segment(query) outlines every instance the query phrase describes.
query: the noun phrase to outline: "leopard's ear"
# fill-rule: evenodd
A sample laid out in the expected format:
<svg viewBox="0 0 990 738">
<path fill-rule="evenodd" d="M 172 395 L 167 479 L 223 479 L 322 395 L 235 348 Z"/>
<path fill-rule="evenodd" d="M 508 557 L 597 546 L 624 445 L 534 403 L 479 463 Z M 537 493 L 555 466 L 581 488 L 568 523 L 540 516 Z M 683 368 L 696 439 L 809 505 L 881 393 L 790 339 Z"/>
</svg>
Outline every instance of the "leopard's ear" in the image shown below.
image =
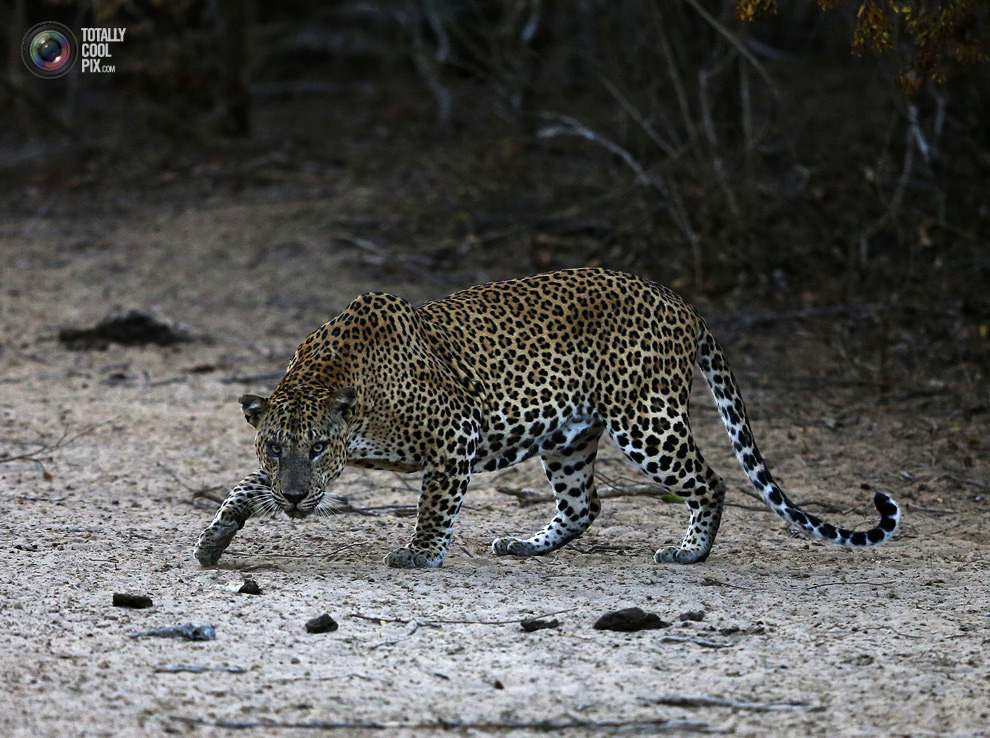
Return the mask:
<svg viewBox="0 0 990 738">
<path fill-rule="evenodd" d="M 333 400 L 331 406 L 333 411 L 339 413 L 345 421 L 351 417 L 357 396 L 357 390 L 353 387 L 345 387 L 339 391 Z"/>
<path fill-rule="evenodd" d="M 269 402 L 267 398 L 251 395 L 243 395 L 239 399 L 246 421 L 256 428 L 259 426 L 268 410 L 269 406 Z"/>
</svg>

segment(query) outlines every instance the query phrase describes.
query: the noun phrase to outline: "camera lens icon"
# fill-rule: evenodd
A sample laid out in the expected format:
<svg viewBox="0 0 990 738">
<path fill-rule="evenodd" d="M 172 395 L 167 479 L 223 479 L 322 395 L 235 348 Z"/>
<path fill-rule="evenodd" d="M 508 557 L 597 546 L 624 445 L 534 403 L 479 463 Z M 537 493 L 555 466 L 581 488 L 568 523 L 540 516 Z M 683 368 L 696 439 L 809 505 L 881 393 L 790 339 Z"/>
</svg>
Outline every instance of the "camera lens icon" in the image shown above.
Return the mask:
<svg viewBox="0 0 990 738">
<path fill-rule="evenodd" d="M 24 37 L 21 48 L 22 58 L 28 70 L 41 78 L 56 78 L 67 74 L 73 66 L 79 48 L 71 31 L 63 24 L 52 22 L 44 22 L 33 26 Z"/>
</svg>

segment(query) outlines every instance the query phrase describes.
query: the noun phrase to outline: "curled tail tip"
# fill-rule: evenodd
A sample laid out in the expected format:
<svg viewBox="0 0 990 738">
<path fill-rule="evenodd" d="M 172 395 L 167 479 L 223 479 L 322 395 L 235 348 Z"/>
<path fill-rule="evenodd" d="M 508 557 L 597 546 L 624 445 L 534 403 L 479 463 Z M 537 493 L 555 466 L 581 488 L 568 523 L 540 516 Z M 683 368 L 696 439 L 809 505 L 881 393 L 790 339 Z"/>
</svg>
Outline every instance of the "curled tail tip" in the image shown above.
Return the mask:
<svg viewBox="0 0 990 738">
<path fill-rule="evenodd" d="M 884 539 L 891 537 L 896 531 L 899 526 L 900 520 L 900 511 L 899 507 L 889 495 L 879 492 L 874 496 L 874 504 L 881 515 L 881 520 L 877 527 L 885 533 Z"/>
<path fill-rule="evenodd" d="M 847 538 L 847 545 L 858 546 L 874 546 L 885 543 L 896 533 L 900 523 L 900 510 L 898 506 L 890 496 L 879 492 L 874 497 L 874 504 L 881 515 L 881 519 L 877 526 L 867 531 L 855 532 Z"/>
</svg>

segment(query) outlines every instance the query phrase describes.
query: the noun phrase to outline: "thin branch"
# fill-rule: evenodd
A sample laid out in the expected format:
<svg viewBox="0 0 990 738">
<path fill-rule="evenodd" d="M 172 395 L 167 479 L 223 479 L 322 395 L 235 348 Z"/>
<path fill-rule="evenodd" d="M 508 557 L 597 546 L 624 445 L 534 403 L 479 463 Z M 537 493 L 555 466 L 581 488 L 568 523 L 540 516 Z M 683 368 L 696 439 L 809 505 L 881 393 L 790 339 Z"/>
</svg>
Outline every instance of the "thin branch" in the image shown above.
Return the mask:
<svg viewBox="0 0 990 738">
<path fill-rule="evenodd" d="M 739 207 L 728 177 L 724 163 L 718 151 L 718 142 L 713 119 L 708 99 L 708 82 L 713 73 L 703 69 L 698 71 L 699 100 L 701 111 L 702 127 L 709 145 L 713 166 L 726 199 L 730 213 L 736 218 L 739 214 Z"/>
<path fill-rule="evenodd" d="M 859 240 L 860 258 L 860 264 L 864 266 L 868 263 L 869 249 L 869 240 L 891 220 L 895 217 L 900 207 L 906 187 L 913 170 L 914 155 L 916 143 L 913 133 L 913 128 L 909 125 L 905 143 L 905 153 L 901 173 L 893 194 L 886 210 L 882 216 L 864 231 Z M 917 107 L 912 104 L 909 108 L 909 118 L 913 125 L 917 125 Z"/>
<path fill-rule="evenodd" d="M 745 60 L 749 62 L 764 80 L 774 98 L 780 100 L 782 96 L 772 78 L 764 67 L 749 50 L 743 42 L 703 8 L 697 0 L 687 0 L 688 4 L 692 6 L 698 13 L 707 22 L 735 48 Z"/>
<path fill-rule="evenodd" d="M 10 462 L 22 460 L 30 460 L 34 461 L 39 456 L 46 453 L 50 453 L 67 447 L 77 440 L 93 433 L 98 428 L 113 420 L 110 420 L 86 426 L 76 434 L 69 436 L 69 431 L 68 427 L 64 428 L 62 434 L 55 442 L 41 445 L 38 449 L 30 452 L 9 456 L 0 456 L 0 464 Z"/>
<path fill-rule="evenodd" d="M 859 581 L 850 581 L 828 582 L 809 585 L 804 588 L 807 590 L 831 586 L 848 585 L 858 585 L 885 586 L 889 582 L 878 582 L 861 580 Z"/>
<path fill-rule="evenodd" d="M 666 142 L 640 112 L 622 93 L 613 82 L 603 75 L 599 75 L 599 79 L 608 91 L 641 128 L 648 137 L 665 153 L 672 159 L 677 157 L 678 153 L 671 145 Z"/>
<path fill-rule="evenodd" d="M 681 636 L 666 635 L 659 638 L 658 642 L 663 643 L 667 642 L 684 643 L 691 643 L 702 647 L 716 649 L 730 648 L 734 646 L 734 643 L 712 641 L 704 639 Z"/>
<path fill-rule="evenodd" d="M 635 173 L 638 180 L 641 184 L 658 189 L 662 194 L 666 194 L 666 190 L 659 181 L 648 176 L 643 167 L 630 152 L 610 139 L 598 133 L 584 125 L 578 120 L 569 115 L 550 113 L 541 113 L 540 117 L 546 120 L 557 120 L 561 125 L 543 127 L 537 133 L 538 138 L 552 138 L 560 136 L 574 136 L 582 138 L 597 144 L 617 156 Z"/>
<path fill-rule="evenodd" d="M 666 31 L 666 22 L 661 9 L 662 3 L 653 3 L 658 20 L 658 33 L 661 49 L 665 58 L 667 71 L 673 85 L 684 125 L 687 131 L 689 140 L 695 139 L 697 134 L 691 114 L 690 105 L 687 96 L 685 86 L 678 71 L 677 61 Z"/>
<path fill-rule="evenodd" d="M 365 648 L 368 650 L 373 650 L 384 646 L 393 645 L 411 636 L 421 627 L 417 621 L 412 621 L 410 629 L 405 633 L 395 638 L 383 640 L 379 642 L 369 645 Z"/>
<path fill-rule="evenodd" d="M 974 479 L 962 478 L 950 473 L 943 473 L 934 477 L 926 483 L 929 484 L 933 484 L 943 480 L 949 480 L 961 485 L 970 485 L 982 490 L 990 490 L 990 485 L 984 482 Z"/>
<path fill-rule="evenodd" d="M 229 384 L 235 383 L 242 384 L 253 384 L 262 382 L 266 383 L 280 380 L 284 375 L 284 371 L 273 372 L 251 375 L 237 375 L 220 379 L 220 383 Z"/>
<path fill-rule="evenodd" d="M 350 617 L 381 623 L 398 623 L 407 624 L 418 623 L 425 626 L 433 626 L 451 624 L 472 624 L 495 625 L 515 624 L 529 619 L 543 619 L 551 616 L 573 611 L 576 607 L 535 615 L 528 615 L 518 618 L 503 620 L 457 619 L 414 620 L 399 618 L 390 618 L 369 616 L 358 613 L 351 613 Z"/>
<path fill-rule="evenodd" d="M 175 472 L 160 461 L 156 461 L 156 465 L 161 469 L 177 483 L 188 491 L 192 493 L 193 498 L 203 498 L 222 503 L 225 498 L 210 494 L 217 490 L 224 489 L 223 485 L 216 485 L 209 487 L 204 486 L 197 489 L 192 487 L 179 477 Z"/>
<path fill-rule="evenodd" d="M 801 702 L 765 703 L 741 702 L 713 696 L 700 696 L 666 695 L 653 700 L 657 704 L 678 707 L 727 707 L 733 709 L 764 712 L 794 710 L 803 711 L 820 711 L 826 709 L 821 705 L 814 705 Z"/>
<path fill-rule="evenodd" d="M 908 509 L 933 514 L 958 514 L 958 510 L 923 507 L 912 503 L 907 503 L 906 506 Z"/>
<path fill-rule="evenodd" d="M 614 720 L 600 721 L 576 719 L 525 721 L 468 721 L 437 719 L 433 721 L 404 722 L 348 721 L 304 721 L 295 722 L 271 720 L 217 720 L 171 715 L 169 719 L 193 726 L 207 726 L 228 729 L 306 729 L 324 731 L 376 730 L 393 732 L 404 731 L 425 731 L 434 732 L 455 730 L 459 731 L 502 732 L 530 731 L 547 733 L 577 730 L 625 730 L 650 728 L 652 732 L 661 731 L 710 733 L 707 723 L 660 718 L 636 720 Z"/>
</svg>

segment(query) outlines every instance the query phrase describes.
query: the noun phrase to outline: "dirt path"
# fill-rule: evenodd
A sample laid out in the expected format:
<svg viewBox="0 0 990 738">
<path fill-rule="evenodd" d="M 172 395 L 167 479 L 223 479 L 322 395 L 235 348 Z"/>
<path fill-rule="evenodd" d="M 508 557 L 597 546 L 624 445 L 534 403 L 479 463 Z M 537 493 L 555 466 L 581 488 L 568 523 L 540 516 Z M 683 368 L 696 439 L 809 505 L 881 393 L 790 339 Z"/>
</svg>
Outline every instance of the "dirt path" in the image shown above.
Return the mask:
<svg viewBox="0 0 990 738">
<path fill-rule="evenodd" d="M 409 535 L 413 519 L 393 514 L 314 520 L 249 521 L 216 569 L 199 569 L 190 550 L 214 508 L 190 490 L 231 484 L 253 466 L 251 433 L 234 401 L 242 391 L 266 391 L 300 339 L 363 290 L 384 289 L 421 300 L 496 274 L 463 273 L 450 278 L 382 266 L 355 245 L 328 239 L 312 205 L 272 203 L 170 211 L 133 210 L 94 224 L 77 212 L 55 211 L 0 224 L 0 456 L 39 454 L 0 464 L 0 666 L 4 695 L 0 731 L 5 736 L 221 734 L 232 724 L 253 735 L 312 735 L 317 724 L 372 723 L 363 729 L 336 727 L 339 734 L 432 735 L 452 722 L 454 734 L 614 733 L 621 722 L 645 732 L 769 735 L 987 735 L 990 721 L 990 556 L 986 400 L 963 383 L 877 405 L 859 385 L 840 382 L 845 363 L 816 328 L 762 332 L 729 349 L 765 454 L 793 498 L 836 523 L 871 525 L 873 489 L 889 492 L 904 506 L 903 535 L 878 552 L 847 552 L 789 536 L 776 518 L 738 491 L 745 482 L 708 399 L 696 389 L 695 431 L 707 457 L 729 482 L 731 503 L 709 562 L 687 568 L 655 566 L 651 552 L 680 538 L 688 516 L 682 507 L 634 497 L 606 500 L 602 515 L 587 535 L 555 556 L 530 560 L 495 559 L 487 548 L 497 534 L 532 531 L 547 521 L 550 505 L 522 507 L 494 487 L 543 485 L 538 463 L 476 479 L 459 521 L 453 550 L 441 571 L 389 571 L 380 558 Z M 198 340 L 178 346 L 69 351 L 56 340 L 59 327 L 91 325 L 113 310 L 135 308 L 178 322 Z M 348 470 L 337 489 L 358 507 L 414 504 L 416 477 Z M 673 624 L 663 629 L 624 634 L 592 629 L 600 614 L 636 605 Z M 184 623 L 210 623 L 217 639 L 205 643 L 129 636 Z M 641 480 L 610 446 L 600 467 L 608 477 Z M 154 607 L 135 611 L 111 606 L 113 592 L 147 593 Z M 552 612 L 560 627 L 525 633 L 515 620 Z M 340 623 L 335 632 L 309 635 L 303 624 L 323 612 Z M 260 596 L 236 593 L 247 573 L 261 586 Z M 700 621 L 677 619 L 688 611 L 705 613 Z"/>
</svg>

